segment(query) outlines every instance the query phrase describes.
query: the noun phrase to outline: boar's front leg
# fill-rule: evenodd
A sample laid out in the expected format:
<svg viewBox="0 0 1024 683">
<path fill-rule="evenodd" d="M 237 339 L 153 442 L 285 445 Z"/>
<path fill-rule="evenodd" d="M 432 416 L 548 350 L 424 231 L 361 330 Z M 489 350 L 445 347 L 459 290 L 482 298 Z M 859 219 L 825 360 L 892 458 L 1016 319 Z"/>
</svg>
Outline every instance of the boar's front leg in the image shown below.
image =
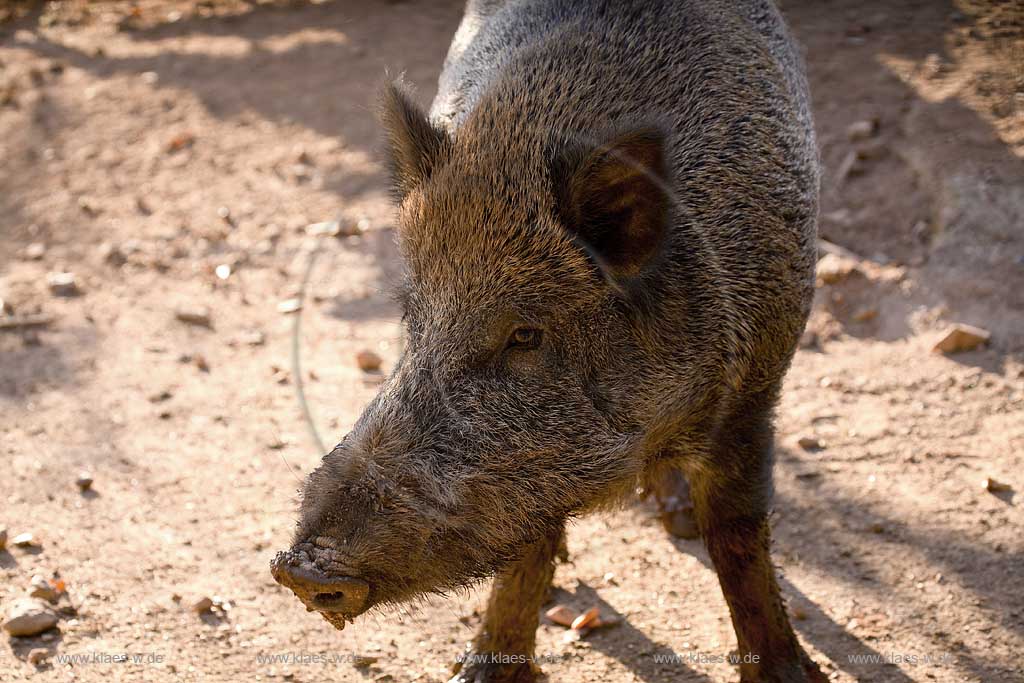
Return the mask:
<svg viewBox="0 0 1024 683">
<path fill-rule="evenodd" d="M 560 528 L 528 546 L 520 558 L 498 574 L 495 578 L 482 624 L 476 637 L 461 661 L 456 666 L 456 674 L 448 683 L 533 683 L 536 678 L 537 668 L 534 662 L 534 652 L 540 609 L 545 601 L 554 573 L 554 560 L 564 552 L 564 527 Z"/>
<path fill-rule="evenodd" d="M 770 533 L 768 517 L 772 489 L 771 480 L 773 435 L 768 407 L 763 409 L 755 403 L 753 410 L 746 409 L 726 424 L 718 439 L 714 461 L 706 468 L 695 468 L 690 480 L 698 525 L 717 573 L 737 635 L 742 683 L 826 683 L 827 679 L 800 646 L 787 616 L 770 557 Z"/>
</svg>

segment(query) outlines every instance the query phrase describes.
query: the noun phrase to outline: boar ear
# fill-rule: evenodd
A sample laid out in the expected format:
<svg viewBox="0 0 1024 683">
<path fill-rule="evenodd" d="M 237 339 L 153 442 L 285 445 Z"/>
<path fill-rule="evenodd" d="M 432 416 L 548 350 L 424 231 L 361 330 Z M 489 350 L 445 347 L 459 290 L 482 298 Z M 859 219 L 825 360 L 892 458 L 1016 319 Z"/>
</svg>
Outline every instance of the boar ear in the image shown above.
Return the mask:
<svg viewBox="0 0 1024 683">
<path fill-rule="evenodd" d="M 428 178 L 448 151 L 451 141 L 445 131 L 431 124 L 426 115 L 410 100 L 401 81 L 388 83 L 384 88 L 381 96 L 380 117 L 385 131 L 393 189 L 397 199 L 401 200 L 410 191 Z"/>
<path fill-rule="evenodd" d="M 608 142 L 597 146 L 570 148 L 555 159 L 552 175 L 559 216 L 567 228 L 614 284 L 623 284 L 640 274 L 657 255 L 666 235 L 669 198 L 665 181 L 664 136 L 658 129 L 651 127 L 630 130 L 613 136 Z"/>
</svg>

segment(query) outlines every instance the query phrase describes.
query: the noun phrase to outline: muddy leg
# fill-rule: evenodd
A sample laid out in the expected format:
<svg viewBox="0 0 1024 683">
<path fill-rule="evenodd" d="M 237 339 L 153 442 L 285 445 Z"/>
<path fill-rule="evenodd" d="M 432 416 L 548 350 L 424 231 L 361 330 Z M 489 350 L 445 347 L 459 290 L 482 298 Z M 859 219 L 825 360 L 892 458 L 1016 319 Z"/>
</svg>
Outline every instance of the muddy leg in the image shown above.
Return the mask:
<svg viewBox="0 0 1024 683">
<path fill-rule="evenodd" d="M 564 532 L 560 530 L 528 547 L 520 560 L 507 568 L 495 578 L 482 625 L 463 661 L 456 667 L 457 673 L 449 683 L 531 683 L 535 681 L 537 670 L 532 661 L 539 619 L 539 611 L 545 600 L 554 572 L 554 561 L 564 543 Z"/>
<path fill-rule="evenodd" d="M 666 470 L 653 485 L 652 490 L 655 497 L 661 522 L 668 533 L 676 537 L 691 540 L 700 537 L 700 532 L 696 520 L 689 484 L 684 475 L 678 468 L 673 467 Z"/>
<path fill-rule="evenodd" d="M 745 683 L 825 683 L 827 679 L 800 646 L 787 616 L 770 557 L 770 533 L 767 515 L 771 498 L 772 432 L 768 417 L 752 422 L 748 416 L 721 441 L 716 470 L 696 474 L 691 480 L 697 520 L 728 604 L 738 641 L 741 681 Z"/>
</svg>

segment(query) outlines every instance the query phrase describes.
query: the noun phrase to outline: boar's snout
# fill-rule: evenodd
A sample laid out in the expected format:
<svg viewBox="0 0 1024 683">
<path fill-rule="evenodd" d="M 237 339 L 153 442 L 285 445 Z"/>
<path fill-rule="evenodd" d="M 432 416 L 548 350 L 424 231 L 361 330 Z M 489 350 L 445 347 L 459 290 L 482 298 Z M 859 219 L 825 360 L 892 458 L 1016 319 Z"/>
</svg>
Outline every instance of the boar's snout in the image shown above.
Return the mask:
<svg viewBox="0 0 1024 683">
<path fill-rule="evenodd" d="M 318 611 L 337 627 L 343 628 L 345 618 L 351 618 L 365 612 L 369 590 L 369 583 L 356 577 L 330 575 L 320 570 L 313 564 L 304 560 L 305 555 L 292 552 L 280 552 L 271 563 L 271 572 L 276 581 L 292 591 L 310 611 Z"/>
</svg>

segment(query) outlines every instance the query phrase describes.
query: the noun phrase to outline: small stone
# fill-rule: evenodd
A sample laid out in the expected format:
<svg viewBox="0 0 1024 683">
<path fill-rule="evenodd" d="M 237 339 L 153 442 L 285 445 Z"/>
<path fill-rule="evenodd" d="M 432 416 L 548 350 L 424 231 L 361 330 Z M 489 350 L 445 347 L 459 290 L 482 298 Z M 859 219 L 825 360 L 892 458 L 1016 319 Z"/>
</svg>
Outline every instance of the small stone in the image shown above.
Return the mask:
<svg viewBox="0 0 1024 683">
<path fill-rule="evenodd" d="M 14 537 L 11 542 L 14 546 L 21 547 L 28 547 L 36 544 L 33 534 L 28 532 L 25 532 Z"/>
<path fill-rule="evenodd" d="M 200 614 L 210 612 L 214 605 L 213 599 L 205 596 L 195 602 L 192 606 L 192 610 Z"/>
<path fill-rule="evenodd" d="M 859 271 L 859 265 L 857 261 L 831 253 L 827 253 L 818 261 L 817 268 L 817 277 L 825 284 L 834 284 L 845 279 L 853 273 Z"/>
<path fill-rule="evenodd" d="M 803 436 L 798 439 L 797 443 L 802 449 L 810 451 L 821 450 L 823 447 L 819 439 L 811 436 Z"/>
<path fill-rule="evenodd" d="M 863 308 L 854 313 L 853 318 L 855 322 L 868 322 L 878 317 L 879 311 L 875 308 Z"/>
<path fill-rule="evenodd" d="M 152 403 L 160 403 L 171 399 L 174 395 L 168 390 L 163 390 L 149 396 L 148 400 Z"/>
<path fill-rule="evenodd" d="M 98 253 L 101 260 L 106 264 L 117 267 L 126 263 L 127 259 L 125 255 L 118 246 L 104 241 L 98 248 Z"/>
<path fill-rule="evenodd" d="M 0 528 L 0 551 L 4 551 L 6 548 L 8 537 L 8 532 L 6 528 Z"/>
<path fill-rule="evenodd" d="M 77 487 L 83 492 L 90 490 L 93 483 L 93 479 L 90 473 L 84 471 L 80 472 L 75 482 Z"/>
<path fill-rule="evenodd" d="M 382 364 L 382 360 L 380 356 L 374 352 L 369 350 L 362 350 L 356 354 L 356 359 L 358 367 L 365 372 L 374 372 L 379 371 Z"/>
<path fill-rule="evenodd" d="M 311 236 L 325 236 L 336 237 L 341 234 L 340 222 L 336 221 L 328 221 L 326 222 L 314 223 L 307 226 L 305 231 Z"/>
<path fill-rule="evenodd" d="M 1013 489 L 1011 485 L 994 479 L 988 476 L 983 483 L 984 489 L 991 493 L 1003 493 L 1012 491 Z"/>
<path fill-rule="evenodd" d="M 239 335 L 239 341 L 244 344 L 250 346 L 262 346 L 265 342 L 265 337 L 264 333 L 258 330 L 245 331 Z"/>
<path fill-rule="evenodd" d="M 232 267 L 228 264 L 219 264 L 215 269 L 215 274 L 219 279 L 223 280 L 227 280 L 230 276 L 232 272 Z"/>
<path fill-rule="evenodd" d="M 836 185 L 840 186 L 844 184 L 849 177 L 859 175 L 863 173 L 860 156 L 856 150 L 850 150 L 839 165 L 836 174 Z"/>
<path fill-rule="evenodd" d="M 866 119 L 857 121 L 849 125 L 846 130 L 847 137 L 851 140 L 860 140 L 872 137 L 877 134 L 879 123 L 877 119 Z"/>
<path fill-rule="evenodd" d="M 27 598 L 20 598 L 12 602 L 8 610 L 6 619 L 3 624 L 3 629 L 13 636 L 35 636 L 55 626 L 58 622 L 58 616 L 44 604 L 36 600 Z"/>
<path fill-rule="evenodd" d="M 58 602 L 61 593 L 46 579 L 40 575 L 34 575 L 31 580 L 31 587 L 29 593 L 30 597 L 38 598 L 54 604 Z"/>
<path fill-rule="evenodd" d="M 560 604 L 552 607 L 545 612 L 545 617 L 552 623 L 566 627 L 570 627 L 578 615 L 573 609 L 565 605 Z"/>
<path fill-rule="evenodd" d="M 583 635 L 580 630 L 570 629 L 563 634 L 562 638 L 562 642 L 567 643 L 573 643 L 581 640 Z"/>
<path fill-rule="evenodd" d="M 367 669 L 372 665 L 379 661 L 379 657 L 367 655 L 358 655 L 353 658 L 353 666 L 360 669 Z"/>
<path fill-rule="evenodd" d="M 798 607 L 792 608 L 792 614 L 793 618 L 799 621 L 805 621 L 808 617 L 806 611 Z"/>
<path fill-rule="evenodd" d="M 44 648 L 32 648 L 27 655 L 27 661 L 33 665 L 40 665 L 44 663 L 48 657 L 48 651 Z"/>
<path fill-rule="evenodd" d="M 287 299 L 280 302 L 277 307 L 278 312 L 284 314 L 290 314 L 298 312 L 302 309 L 302 301 L 297 298 L 290 298 L 292 299 Z"/>
<path fill-rule="evenodd" d="M 617 626 L 623 622 L 622 617 L 615 615 L 614 616 L 604 617 L 599 617 L 596 621 L 591 624 L 591 628 L 595 629 L 602 628 L 609 628 Z"/>
<path fill-rule="evenodd" d="M 189 132 L 183 132 L 176 135 L 169 140 L 166 146 L 166 149 L 168 153 L 176 152 L 192 146 L 195 141 L 195 136 Z"/>
<path fill-rule="evenodd" d="M 799 347 L 803 349 L 809 349 L 816 348 L 819 343 L 819 338 L 817 332 L 811 329 L 805 329 L 800 338 L 799 343 Z"/>
<path fill-rule="evenodd" d="M 981 345 L 987 344 L 990 338 L 990 333 L 984 329 L 964 324 L 956 324 L 946 332 L 944 336 L 933 346 L 933 352 L 948 354 L 972 350 Z"/>
<path fill-rule="evenodd" d="M 65 297 L 69 297 L 77 295 L 80 291 L 74 274 L 69 272 L 62 272 L 58 273 L 52 273 L 47 276 L 47 282 L 51 293 L 56 296 Z"/>
<path fill-rule="evenodd" d="M 38 260 L 42 259 L 46 252 L 46 248 L 44 244 L 36 242 L 28 245 L 25 250 L 25 257 L 30 260 Z"/>
<path fill-rule="evenodd" d="M 209 309 L 204 306 L 198 306 L 196 307 L 180 307 L 176 309 L 174 315 L 180 321 L 188 324 L 205 327 L 211 327 L 211 314 Z"/>
</svg>

